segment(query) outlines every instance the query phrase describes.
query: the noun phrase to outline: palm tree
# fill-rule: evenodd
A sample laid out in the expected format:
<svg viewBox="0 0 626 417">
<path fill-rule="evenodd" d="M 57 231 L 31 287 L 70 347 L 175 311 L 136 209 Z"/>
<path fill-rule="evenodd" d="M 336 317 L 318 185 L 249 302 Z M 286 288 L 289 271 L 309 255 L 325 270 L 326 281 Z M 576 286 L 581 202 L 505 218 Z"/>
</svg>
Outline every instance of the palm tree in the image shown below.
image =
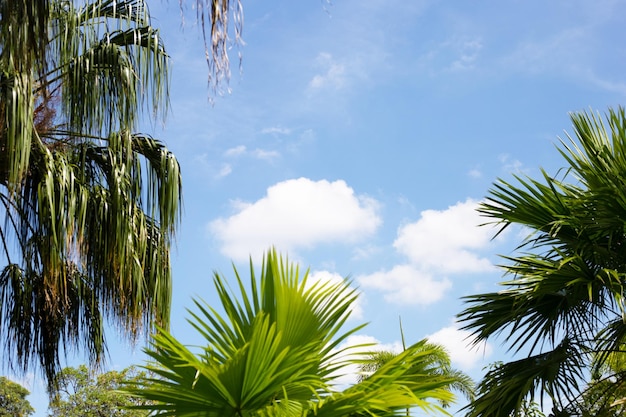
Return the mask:
<svg viewBox="0 0 626 417">
<path fill-rule="evenodd" d="M 474 383 L 470 377 L 459 370 L 453 368 L 451 362 L 449 354 L 444 347 L 430 342 L 426 339 L 417 343 L 426 354 L 419 363 L 413 365 L 420 368 L 419 373 L 424 378 L 432 377 L 437 378 L 444 376 L 450 379 L 449 388 L 460 393 L 468 400 L 473 400 L 474 396 Z M 368 353 L 365 359 L 359 366 L 358 382 L 363 382 L 379 370 L 382 366 L 396 358 L 400 353 L 387 350 L 375 350 Z M 406 347 L 401 321 L 400 323 L 400 331 L 402 338 L 402 345 L 404 351 Z M 451 404 L 444 401 L 440 404 L 445 408 Z M 409 415 L 409 409 L 406 414 Z"/>
<path fill-rule="evenodd" d="M 194 352 L 166 331 L 157 332 L 146 352 L 152 359 L 145 367 L 154 377 L 129 386 L 127 391 L 155 404 L 147 407 L 160 415 L 193 416 L 297 416 L 404 415 L 406 408 L 414 406 L 429 410 L 440 410 L 437 401 L 452 401 L 454 396 L 448 388 L 455 380 L 445 375 L 424 374 L 423 363 L 429 364 L 433 351 L 425 346 L 425 342 L 418 342 L 384 364 L 369 378 L 342 391 L 333 388 L 333 380 L 345 370 L 345 366 L 359 363 L 358 355 L 365 347 L 350 349 L 341 347 L 349 336 L 364 326 L 342 331 L 356 295 L 347 282 L 307 284 L 307 273 L 300 279 L 298 267 L 283 261 L 274 250 L 265 256 L 260 279 L 256 278 L 252 262 L 250 266 L 250 282 L 245 283 L 235 268 L 237 296 L 229 290 L 225 279 L 216 272 L 214 282 L 221 301 L 222 313 L 200 301 L 194 301 L 198 312 L 192 313 L 190 322 L 207 343 Z"/>
<path fill-rule="evenodd" d="M 531 231 L 528 237 L 520 246 L 521 254 L 505 257 L 504 271 L 513 277 L 502 284 L 502 291 L 465 297 L 468 307 L 459 315 L 466 327 L 475 333 L 477 342 L 501 333 L 515 353 L 526 352 L 525 356 L 490 370 L 478 387 L 478 397 L 468 408 L 470 416 L 508 415 L 519 409 L 524 399 L 538 395 L 540 399 L 549 398 L 554 405 L 553 415 L 578 415 L 573 406 L 584 392 L 592 361 L 603 370 L 612 353 L 623 351 L 626 333 L 626 306 L 624 302 L 626 275 L 626 115 L 623 108 L 608 111 L 604 122 L 600 115 L 585 112 L 572 114 L 575 137 L 562 142 L 559 151 L 568 166 L 558 177 L 549 176 L 544 170 L 542 180 L 516 177 L 517 184 L 501 181 L 495 184 L 480 212 L 502 226 L 501 230 L 511 225 L 519 225 Z M 608 378 L 619 377 L 618 373 L 609 373 Z"/>
<path fill-rule="evenodd" d="M 143 108 L 156 112 L 164 110 L 167 99 L 167 74 L 168 58 L 156 29 L 152 28 L 144 0 L 93 0 L 79 8 L 71 1 L 10 1 L 0 2 L 0 70 L 0 211 L 4 217 L 0 231 L 0 252 L 4 265 L 0 271 L 0 335 L 11 367 L 24 371 L 37 364 L 51 383 L 59 367 L 61 354 L 85 348 L 92 364 L 99 364 L 105 352 L 104 321 L 106 317 L 132 340 L 156 326 L 168 327 L 171 285 L 169 248 L 179 217 L 181 185 L 179 166 L 174 156 L 155 138 L 134 132 Z M 28 29 L 12 27 L 17 9 L 45 23 L 43 49 L 29 60 L 19 61 L 19 54 L 29 51 L 12 49 L 21 30 L 35 39 Z"/>
</svg>

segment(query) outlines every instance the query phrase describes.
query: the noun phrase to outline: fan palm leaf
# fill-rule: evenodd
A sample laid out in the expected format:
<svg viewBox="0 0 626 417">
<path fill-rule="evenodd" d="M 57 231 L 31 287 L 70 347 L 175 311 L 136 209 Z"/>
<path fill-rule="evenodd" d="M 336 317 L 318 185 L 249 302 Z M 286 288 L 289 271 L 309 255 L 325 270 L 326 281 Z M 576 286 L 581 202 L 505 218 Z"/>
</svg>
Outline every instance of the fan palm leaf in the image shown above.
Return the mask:
<svg viewBox="0 0 626 417">
<path fill-rule="evenodd" d="M 309 283 L 307 272 L 301 277 L 297 268 L 271 251 L 265 256 L 260 278 L 256 277 L 252 262 L 250 266 L 250 281 L 247 286 L 235 269 L 237 294 L 230 290 L 222 276 L 215 273 L 214 282 L 220 300 L 221 312 L 199 300 L 194 301 L 197 312 L 192 312 L 190 322 L 207 344 L 194 352 L 164 330 L 154 335 L 147 353 L 152 359 L 145 367 L 155 376 L 128 386 L 127 391 L 152 403 L 145 407 L 165 416 L 290 416 L 401 415 L 410 407 L 415 406 L 430 410 L 438 408 L 436 401 L 453 401 L 450 384 L 458 381 L 445 374 L 440 375 L 432 372 L 432 356 L 437 353 L 422 342 L 412 346 L 386 364 L 367 380 L 341 391 L 333 389 L 333 381 L 349 365 L 360 363 L 358 356 L 350 353 L 362 353 L 365 347 L 341 348 L 348 337 L 364 326 L 358 326 L 346 331 L 342 330 L 357 294 L 345 283 Z"/>
<path fill-rule="evenodd" d="M 497 413 L 519 410 L 524 397 L 537 394 L 550 397 L 555 401 L 555 413 L 568 412 L 568 401 L 575 402 L 581 391 L 593 357 L 601 363 L 624 342 L 626 263 L 626 236 L 624 227 L 626 220 L 626 114 L 623 108 L 608 111 L 605 123 L 600 116 L 592 113 L 571 114 L 575 135 L 561 142 L 559 151 L 567 163 L 567 168 L 556 178 L 543 171 L 541 181 L 516 176 L 517 183 L 498 181 L 479 210 L 503 228 L 514 224 L 526 227 L 531 232 L 519 247 L 520 255 L 506 257 L 503 269 L 514 278 L 504 282 L 502 291 L 465 297 L 468 306 L 460 315 L 466 329 L 473 331 L 480 341 L 501 333 L 510 347 L 517 352 L 526 349 L 529 358 L 507 364 L 488 373 L 481 385 L 478 398 L 469 408 L 471 416 L 504 415 Z"/>
</svg>

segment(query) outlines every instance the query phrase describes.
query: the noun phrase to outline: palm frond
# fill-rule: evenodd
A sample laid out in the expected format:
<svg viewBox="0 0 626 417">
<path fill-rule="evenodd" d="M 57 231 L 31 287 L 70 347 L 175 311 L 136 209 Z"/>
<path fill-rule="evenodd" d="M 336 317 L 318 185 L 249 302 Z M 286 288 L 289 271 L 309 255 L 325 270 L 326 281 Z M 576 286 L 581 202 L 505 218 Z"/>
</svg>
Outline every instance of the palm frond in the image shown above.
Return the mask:
<svg viewBox="0 0 626 417">
<path fill-rule="evenodd" d="M 45 36 L 38 40 L 45 49 L 34 60 L 24 59 L 18 68 L 9 62 L 19 51 L 7 37 L 12 33 L 27 36 L 30 29 L 14 28 L 17 32 L 6 32 L 20 1 L 2 1 L 0 22 L 2 79 L 0 83 L 0 199 L 4 220 L 0 233 L 5 264 L 0 290 L 7 301 L 12 293 L 17 299 L 0 305 L 0 338 L 6 341 L 8 357 L 15 358 L 10 365 L 25 371 L 34 364 L 41 368 L 49 381 L 53 381 L 62 355 L 84 347 L 92 364 L 99 364 L 106 350 L 102 322 L 106 317 L 133 341 L 142 333 L 147 334 L 157 325 L 168 328 L 171 290 L 169 249 L 180 217 L 181 183 L 179 163 L 161 142 L 146 135 L 131 133 L 144 105 L 151 111 L 167 108 L 168 58 L 156 29 L 152 29 L 144 0 L 93 0 L 78 8 L 74 2 L 30 1 L 26 12 L 46 13 L 38 17 L 45 25 Z"/>
<path fill-rule="evenodd" d="M 474 416 L 489 415 L 494 410 L 503 415 L 512 411 L 519 411 L 524 397 L 537 392 L 554 396 L 557 389 L 566 397 L 575 398 L 592 357 L 595 370 L 603 368 L 613 353 L 621 350 L 624 339 L 626 266 L 624 225 L 626 221 L 626 112 L 623 108 L 609 110 L 605 118 L 591 112 L 571 114 L 575 134 L 562 141 L 558 150 L 568 165 L 558 179 L 542 171 L 542 180 L 516 176 L 516 183 L 501 181 L 497 182 L 479 211 L 503 228 L 515 224 L 530 228 L 530 235 L 517 248 L 524 253 L 506 257 L 503 270 L 513 278 L 502 283 L 504 289 L 498 292 L 474 295 L 464 299 L 469 305 L 459 316 L 465 327 L 475 333 L 479 342 L 500 333 L 511 348 L 517 352 L 527 347 L 530 357 L 508 364 L 487 374 L 477 400 L 471 407 Z M 565 334 L 577 348 L 570 352 L 576 359 L 559 354 L 557 364 L 566 365 L 569 374 L 551 380 L 542 375 L 542 364 L 532 361 L 543 355 L 552 355 L 565 347 L 557 341 Z M 567 407 L 562 406 L 560 412 L 567 413 Z"/>
<path fill-rule="evenodd" d="M 147 353 L 153 360 L 145 366 L 155 376 L 127 386 L 127 391 L 133 395 L 156 402 L 155 406 L 142 407 L 165 415 L 180 416 L 296 416 L 315 415 L 322 416 L 369 415 L 401 415 L 410 407 L 416 406 L 429 410 L 441 409 L 437 402 L 447 403 L 453 400 L 451 385 L 465 381 L 452 374 L 440 373 L 436 366 L 438 360 L 447 366 L 450 359 L 439 349 L 423 340 L 392 359 L 365 381 L 340 392 L 332 388 L 332 380 L 342 367 L 359 363 L 358 357 L 338 345 L 362 325 L 346 331 L 342 329 L 356 295 L 347 282 L 308 284 L 306 272 L 300 277 L 298 267 L 286 262 L 272 250 L 266 254 L 259 278 L 251 265 L 251 281 L 248 287 L 235 269 L 237 293 L 231 290 L 222 276 L 215 273 L 214 281 L 220 301 L 222 313 L 200 301 L 195 301 L 197 312 L 191 312 L 191 323 L 207 343 L 196 354 L 164 330 L 155 335 Z"/>
</svg>

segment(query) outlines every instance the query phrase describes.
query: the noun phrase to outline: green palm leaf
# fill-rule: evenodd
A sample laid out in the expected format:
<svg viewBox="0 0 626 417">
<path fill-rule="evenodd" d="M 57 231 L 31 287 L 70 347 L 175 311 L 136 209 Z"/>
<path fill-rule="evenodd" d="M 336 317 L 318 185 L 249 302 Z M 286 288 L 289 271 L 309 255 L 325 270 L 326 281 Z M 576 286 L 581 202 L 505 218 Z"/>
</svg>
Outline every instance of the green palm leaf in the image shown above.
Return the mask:
<svg viewBox="0 0 626 417">
<path fill-rule="evenodd" d="M 411 406 L 437 411 L 440 407 L 433 401 L 450 402 L 454 397 L 450 391 L 452 384 L 459 382 L 457 376 L 434 372 L 432 357 L 441 353 L 423 341 L 410 347 L 366 380 L 343 391 L 337 391 L 332 387 L 333 378 L 347 365 L 360 363 L 357 354 L 363 348 L 340 349 L 339 345 L 363 325 L 346 331 L 342 330 L 356 295 L 347 282 L 308 284 L 306 272 L 301 279 L 297 267 L 290 265 L 271 250 L 266 256 L 258 280 L 251 263 L 250 270 L 251 281 L 247 287 L 235 269 L 237 293 L 230 291 L 223 277 L 215 273 L 214 280 L 223 313 L 199 301 L 195 301 L 197 312 L 192 312 L 190 322 L 204 338 L 206 345 L 194 353 L 164 330 L 153 337 L 152 346 L 146 351 L 152 360 L 145 367 L 156 376 L 128 386 L 129 393 L 157 403 L 145 407 L 163 415 L 182 416 L 335 416 L 376 414 L 381 415 L 401 415 Z"/>
</svg>

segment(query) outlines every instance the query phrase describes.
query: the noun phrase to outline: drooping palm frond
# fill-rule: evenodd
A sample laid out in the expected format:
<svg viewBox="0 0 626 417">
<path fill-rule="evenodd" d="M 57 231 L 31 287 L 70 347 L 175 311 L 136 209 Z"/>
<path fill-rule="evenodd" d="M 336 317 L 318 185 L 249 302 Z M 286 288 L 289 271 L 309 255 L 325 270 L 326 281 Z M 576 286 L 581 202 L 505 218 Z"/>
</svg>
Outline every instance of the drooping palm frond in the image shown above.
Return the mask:
<svg viewBox="0 0 626 417">
<path fill-rule="evenodd" d="M 168 58 L 157 29 L 151 27 L 145 0 L 94 0 L 79 8 L 69 7 L 62 3 L 54 3 L 51 49 L 50 54 L 56 65 L 47 75 L 40 88 L 57 93 L 61 99 L 63 111 L 71 131 L 100 136 L 116 130 L 134 130 L 142 105 L 154 112 L 166 110 L 168 91 Z"/>
<path fill-rule="evenodd" d="M 36 75 L 45 73 L 48 67 L 46 57 L 50 0 L 7 0 L 0 2 L 0 71 L 0 129 L 6 132 L 4 140 L 0 140 L 0 149 L 2 153 L 1 163 L 6 177 L 5 182 L 11 191 L 15 190 L 28 169 L 30 147 L 33 133 L 32 114 L 34 107 L 33 87 Z"/>
<path fill-rule="evenodd" d="M 510 416 L 521 410 L 527 400 L 533 401 L 538 392 L 542 392 L 548 396 L 554 404 L 557 410 L 565 408 L 563 404 L 569 404 L 568 399 L 575 398 L 578 393 L 579 384 L 584 376 L 582 371 L 585 366 L 585 353 L 575 341 L 565 338 L 555 349 L 535 355 L 499 365 L 490 370 L 478 386 L 476 399 L 468 407 L 468 417 L 493 415 L 502 416 Z M 540 396 L 540 402 L 543 403 L 543 396 Z"/>
<path fill-rule="evenodd" d="M 626 111 L 620 108 L 608 111 L 605 124 L 599 116 L 591 113 L 572 114 L 575 136 L 561 142 L 559 151 L 568 164 L 560 178 L 550 176 L 544 171 L 542 181 L 517 177 L 517 184 L 501 181 L 495 185 L 480 211 L 503 228 L 514 224 L 529 227 L 531 234 L 518 248 L 525 253 L 504 258 L 507 262 L 502 268 L 514 278 L 503 283 L 505 289 L 499 292 L 470 296 L 465 299 L 469 305 L 459 316 L 466 329 L 473 331 L 480 341 L 501 333 L 510 347 L 517 351 L 528 348 L 529 360 L 515 377 L 506 364 L 496 372 L 489 373 L 483 383 L 483 392 L 470 408 L 471 416 L 499 415 L 497 410 L 519 410 L 522 399 L 537 392 L 562 401 L 560 412 L 566 412 L 567 397 L 573 402 L 584 388 L 583 379 L 594 355 L 601 363 L 624 342 L 626 266 L 626 136 Z M 566 355 L 558 363 L 569 364 L 558 372 L 566 372 L 548 385 L 543 377 L 550 361 L 535 361 L 529 359 L 557 352 L 568 341 L 575 341 L 576 348 L 563 351 Z"/>
<path fill-rule="evenodd" d="M 178 162 L 161 142 L 147 135 L 132 133 L 143 109 L 154 111 L 167 108 L 168 58 L 157 31 L 151 27 L 144 0 L 93 0 L 78 6 L 73 2 L 50 1 L 46 16 L 45 61 L 15 72 L 3 66 L 6 82 L 0 82 L 0 113 L 4 119 L 0 133 L 0 211 L 5 218 L 0 230 L 0 252 L 6 265 L 0 278 L 0 336 L 14 368 L 25 371 L 33 364 L 39 365 L 49 381 L 53 380 L 62 354 L 85 348 L 93 365 L 99 363 L 106 351 L 103 323 L 106 317 L 132 340 L 157 326 L 168 327 L 171 285 L 169 250 L 180 215 L 181 181 Z M 13 108 L 23 104 L 19 89 L 27 87 L 30 105 L 21 110 Z M 26 128 L 14 123 L 18 110 L 22 111 Z"/>
<path fill-rule="evenodd" d="M 197 17 L 203 32 L 205 43 L 205 56 L 209 68 L 208 81 L 209 88 L 214 92 L 220 92 L 221 85 L 230 79 L 230 66 L 229 51 L 233 45 L 243 44 L 242 36 L 243 26 L 243 6 L 241 0 L 196 0 Z M 184 0 L 179 0 L 182 8 Z"/>
<path fill-rule="evenodd" d="M 265 257 L 260 277 L 256 277 L 254 269 L 250 264 L 250 281 L 247 286 L 235 269 L 237 294 L 231 291 L 222 276 L 215 274 L 214 281 L 220 301 L 222 312 L 199 301 L 194 302 L 197 312 L 192 312 L 191 323 L 207 343 L 196 352 L 185 346 L 166 331 L 161 331 L 153 337 L 152 346 L 146 351 L 152 360 L 145 367 L 155 376 L 128 386 L 128 392 L 154 403 L 145 407 L 165 416 L 312 416 L 381 415 L 390 416 L 404 414 L 407 408 L 415 406 L 430 410 L 438 408 L 437 401 L 452 401 L 450 385 L 457 381 L 451 375 L 434 373 L 432 358 L 437 353 L 424 342 L 419 342 L 388 362 L 366 380 L 343 391 L 334 390 L 331 382 L 346 366 L 358 364 L 361 348 L 349 349 L 340 347 L 347 337 L 364 326 L 342 331 L 356 294 L 346 282 L 309 284 L 306 272 L 301 278 L 298 268 L 285 262 L 272 250 Z"/>
</svg>

